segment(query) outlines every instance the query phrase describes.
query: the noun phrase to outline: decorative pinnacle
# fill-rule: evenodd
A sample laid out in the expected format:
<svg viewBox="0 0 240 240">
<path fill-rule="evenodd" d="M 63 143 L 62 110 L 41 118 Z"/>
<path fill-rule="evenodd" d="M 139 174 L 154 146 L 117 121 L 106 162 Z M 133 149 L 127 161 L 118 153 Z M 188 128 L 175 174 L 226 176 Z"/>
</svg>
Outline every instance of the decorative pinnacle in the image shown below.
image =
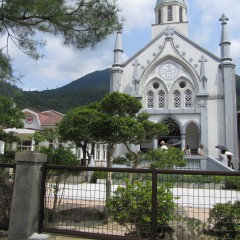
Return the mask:
<svg viewBox="0 0 240 240">
<path fill-rule="evenodd" d="M 220 19 L 218 20 L 222 22 L 222 24 L 227 24 L 227 21 L 229 21 L 229 19 L 230 18 L 226 17 L 227 16 L 223 13 Z"/>
</svg>

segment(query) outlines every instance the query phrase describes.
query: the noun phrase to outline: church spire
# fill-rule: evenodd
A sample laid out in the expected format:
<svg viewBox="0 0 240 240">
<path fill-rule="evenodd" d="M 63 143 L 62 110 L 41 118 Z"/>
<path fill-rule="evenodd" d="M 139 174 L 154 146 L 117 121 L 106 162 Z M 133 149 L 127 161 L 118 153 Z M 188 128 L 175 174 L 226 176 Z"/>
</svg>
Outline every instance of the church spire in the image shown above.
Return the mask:
<svg viewBox="0 0 240 240">
<path fill-rule="evenodd" d="M 152 34 L 153 38 L 157 36 L 159 34 L 169 25 L 175 28 L 180 32 L 187 36 L 188 36 L 188 28 L 187 11 L 187 7 L 184 0 L 157 0 L 156 6 L 155 9 L 155 23 L 152 28 Z"/>
<path fill-rule="evenodd" d="M 221 24 L 222 24 L 221 42 L 220 44 L 221 50 L 221 55 L 222 61 L 232 61 L 232 59 L 230 57 L 230 47 L 231 43 L 228 38 L 227 29 L 227 21 L 229 21 L 229 17 L 228 19 L 225 14 L 222 14 L 221 18 L 218 20 L 222 22 Z"/>
<path fill-rule="evenodd" d="M 123 52 L 122 47 L 122 31 L 120 30 L 118 30 L 116 34 L 117 34 L 116 39 L 114 53 L 114 62 L 113 66 L 120 66 L 122 63 L 122 56 Z"/>
</svg>

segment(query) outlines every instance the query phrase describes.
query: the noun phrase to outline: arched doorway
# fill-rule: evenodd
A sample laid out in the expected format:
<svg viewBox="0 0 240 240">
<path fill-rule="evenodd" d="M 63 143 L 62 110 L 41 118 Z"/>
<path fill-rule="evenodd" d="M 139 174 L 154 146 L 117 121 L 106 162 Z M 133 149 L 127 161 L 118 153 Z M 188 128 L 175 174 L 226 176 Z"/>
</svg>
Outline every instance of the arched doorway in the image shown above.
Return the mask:
<svg viewBox="0 0 240 240">
<path fill-rule="evenodd" d="M 186 145 L 190 145 L 189 146 L 191 150 L 192 154 L 196 154 L 197 153 L 197 149 L 200 143 L 200 137 L 199 128 L 197 124 L 193 122 L 192 122 L 188 124 L 186 128 Z"/>
<path fill-rule="evenodd" d="M 157 140 L 160 140 L 157 142 L 165 141 L 168 145 L 175 146 L 179 148 L 181 148 L 181 131 L 179 126 L 172 118 L 168 118 L 161 122 L 161 123 L 168 126 L 169 132 L 169 134 L 167 136 L 161 137 Z"/>
</svg>

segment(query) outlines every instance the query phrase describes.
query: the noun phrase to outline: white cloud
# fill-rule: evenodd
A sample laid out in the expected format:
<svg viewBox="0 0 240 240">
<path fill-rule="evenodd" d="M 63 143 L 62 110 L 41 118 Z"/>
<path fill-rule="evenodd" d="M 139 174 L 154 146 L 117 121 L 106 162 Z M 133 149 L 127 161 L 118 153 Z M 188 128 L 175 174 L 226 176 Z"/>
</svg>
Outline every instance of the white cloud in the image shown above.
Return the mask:
<svg viewBox="0 0 240 240">
<path fill-rule="evenodd" d="M 136 28 L 149 28 L 154 21 L 154 9 L 155 3 L 154 1 L 144 0 L 119 0 L 118 3 L 119 3 L 119 7 L 122 12 L 122 16 L 125 18 L 124 25 L 124 29 L 126 32 L 130 32 Z"/>
<path fill-rule="evenodd" d="M 58 38 L 47 36 L 47 45 L 43 51 L 45 57 L 37 62 L 34 61 L 25 56 L 15 48 L 12 50 L 15 66 L 17 70 L 27 76 L 22 81 L 24 85 L 19 86 L 25 88 L 43 90 L 47 88 L 51 89 L 65 85 L 78 78 L 91 72 L 111 67 L 113 60 L 113 50 L 116 36 L 112 35 L 102 42 L 93 50 L 89 50 L 79 51 L 75 49 L 62 47 Z M 206 1 L 198 0 L 188 0 L 188 12 L 190 31 L 190 37 L 199 44 L 218 55 L 221 31 L 221 25 L 219 18 L 223 12 L 229 17 L 228 30 L 230 39 L 232 43 L 231 47 L 232 51 L 232 57 L 240 70 L 240 35 L 239 31 L 240 13 L 239 15 L 240 4 L 240 0 L 210 0 Z M 124 21 L 123 40 L 124 60 L 128 56 L 130 56 L 142 48 L 147 42 L 151 40 L 151 26 L 154 22 L 154 8 L 157 0 L 118 0 L 119 7 L 122 11 L 121 15 L 127 19 Z"/>
</svg>

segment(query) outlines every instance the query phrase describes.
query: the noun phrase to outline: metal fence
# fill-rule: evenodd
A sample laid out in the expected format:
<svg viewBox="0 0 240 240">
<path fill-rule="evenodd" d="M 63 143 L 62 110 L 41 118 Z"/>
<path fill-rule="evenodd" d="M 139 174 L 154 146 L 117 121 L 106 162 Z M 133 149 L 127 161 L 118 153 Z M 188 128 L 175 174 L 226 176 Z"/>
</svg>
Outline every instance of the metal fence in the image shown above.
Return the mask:
<svg viewBox="0 0 240 240">
<path fill-rule="evenodd" d="M 44 166 L 43 171 L 42 198 L 41 199 L 39 232 L 45 232 L 71 235 L 96 239 L 199 239 L 240 239 L 240 191 L 240 172 L 214 172 L 171 170 L 162 170 L 136 169 L 71 167 L 55 166 Z"/>
<path fill-rule="evenodd" d="M 8 230 L 11 206 L 13 191 L 14 178 L 15 170 L 15 164 L 0 164 L 0 230 Z"/>
</svg>

